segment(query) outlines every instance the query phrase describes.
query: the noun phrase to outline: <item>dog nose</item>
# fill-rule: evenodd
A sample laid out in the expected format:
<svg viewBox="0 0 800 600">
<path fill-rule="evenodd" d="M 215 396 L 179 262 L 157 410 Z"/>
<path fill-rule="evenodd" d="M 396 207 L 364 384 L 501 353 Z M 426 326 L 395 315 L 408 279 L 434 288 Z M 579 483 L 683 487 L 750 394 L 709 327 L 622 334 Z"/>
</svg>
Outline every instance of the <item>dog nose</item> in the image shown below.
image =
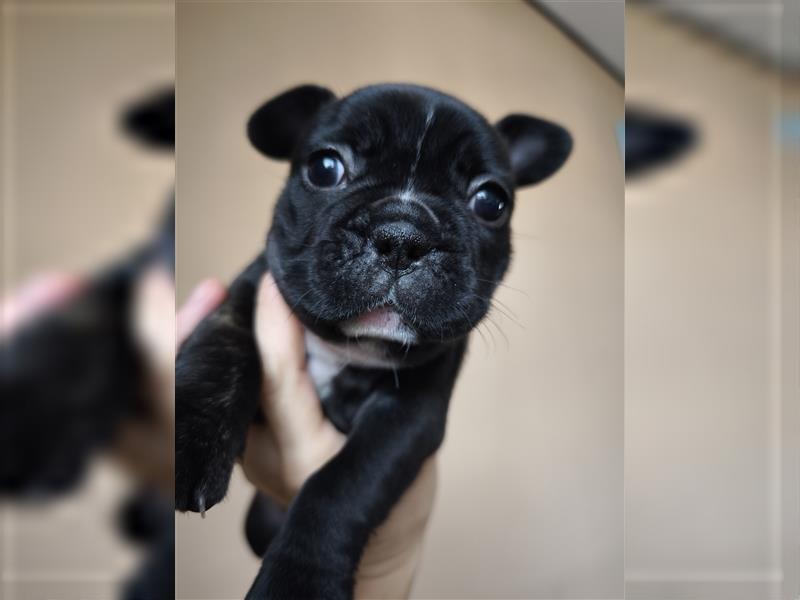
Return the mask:
<svg viewBox="0 0 800 600">
<path fill-rule="evenodd" d="M 422 258 L 430 252 L 432 248 L 430 241 L 420 230 L 411 223 L 406 221 L 401 221 L 380 224 L 372 230 L 370 236 L 373 245 L 384 265 L 395 271 L 402 271 L 407 269 L 414 263 Z"/>
</svg>

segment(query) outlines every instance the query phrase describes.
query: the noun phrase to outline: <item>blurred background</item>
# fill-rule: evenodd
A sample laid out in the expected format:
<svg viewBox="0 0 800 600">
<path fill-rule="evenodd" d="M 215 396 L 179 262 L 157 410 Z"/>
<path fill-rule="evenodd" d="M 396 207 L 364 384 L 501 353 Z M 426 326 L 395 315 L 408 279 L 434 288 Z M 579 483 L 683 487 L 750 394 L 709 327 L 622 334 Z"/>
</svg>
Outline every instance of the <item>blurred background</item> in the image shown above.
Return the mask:
<svg viewBox="0 0 800 600">
<path fill-rule="evenodd" d="M 622 82 L 545 14 L 526 3 L 252 3 L 204 2 L 177 4 L 177 183 L 179 196 L 177 250 L 179 300 L 207 275 L 230 280 L 263 246 L 273 207 L 287 172 L 287 164 L 268 161 L 250 147 L 243 130 L 250 113 L 265 100 L 299 83 L 327 85 L 342 96 L 365 84 L 400 81 L 429 85 L 458 96 L 494 121 L 512 112 L 527 112 L 563 124 L 575 138 L 574 152 L 562 171 L 542 185 L 520 192 L 513 218 L 514 263 L 498 297 L 514 319 L 495 313 L 482 335 L 475 335 L 454 395 L 440 466 L 440 485 L 413 598 L 621 598 L 623 591 L 622 403 L 623 197 L 623 163 L 617 137 L 624 99 Z M 180 599 L 242 597 L 259 567 L 243 538 L 243 522 L 251 487 L 237 471 L 226 500 L 205 515 L 177 515 L 177 594 Z M 578 2 L 574 11 L 607 26 L 608 45 L 622 54 L 622 3 Z"/>
<path fill-rule="evenodd" d="M 55 273 L 90 279 L 99 269 L 127 257 L 135 246 L 153 235 L 169 201 L 174 175 L 173 154 L 152 152 L 123 134 L 119 118 L 125 106 L 174 79 L 174 15 L 172 2 L 106 1 L 3 1 L 1 14 L 2 72 L 2 290 L 4 298 L 33 278 L 44 281 Z M 107 457 L 97 456 L 74 490 L 45 497 L 6 495 L 5 480 L 0 505 L 0 598 L 7 600 L 45 599 L 107 599 L 119 596 L 122 582 L 131 577 L 142 560 L 141 552 L 123 537 L 116 522 L 121 504 L 135 486 L 134 480 Z M 2 397 L 3 420 L 16 413 L 10 403 L 30 401 L 30 397 Z M 3 354 L 3 377 L 15 358 Z M 10 455 L 0 456 L 4 474 Z M 25 433 L 38 437 L 40 432 L 32 428 Z M 57 393 L 50 400 L 55 403 L 63 399 Z"/>
<path fill-rule="evenodd" d="M 800 16 L 799 3 L 705 2 L 629 2 L 626 6 L 626 106 L 648 113 L 655 120 L 670 120 L 689 131 L 692 141 L 673 151 L 672 160 L 627 179 L 625 222 L 625 512 L 626 597 L 633 599 L 795 599 L 799 594 L 800 532 L 798 528 L 800 459 L 798 385 L 798 279 L 800 272 L 797 110 Z"/>
</svg>

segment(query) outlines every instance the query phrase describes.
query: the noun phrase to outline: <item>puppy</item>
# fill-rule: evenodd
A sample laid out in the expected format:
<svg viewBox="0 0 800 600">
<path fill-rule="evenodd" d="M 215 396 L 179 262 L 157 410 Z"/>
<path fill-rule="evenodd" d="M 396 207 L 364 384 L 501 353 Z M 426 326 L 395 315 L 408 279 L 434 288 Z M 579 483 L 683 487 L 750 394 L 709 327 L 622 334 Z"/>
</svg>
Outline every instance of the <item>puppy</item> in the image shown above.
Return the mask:
<svg viewBox="0 0 800 600">
<path fill-rule="evenodd" d="M 248 598 L 351 598 L 355 572 L 369 536 L 416 477 L 421 465 L 442 443 L 449 400 L 470 332 L 488 312 L 492 294 L 508 268 L 511 250 L 509 222 L 516 188 L 541 182 L 561 168 L 572 149 L 571 135 L 562 127 L 531 116 L 512 114 L 493 126 L 461 101 L 432 89 L 411 85 L 375 85 L 338 100 L 328 89 L 308 85 L 289 90 L 260 107 L 249 120 L 247 131 L 252 145 L 269 158 L 291 161 L 290 175 L 277 204 L 265 248 L 231 285 L 228 299 L 198 327 L 181 348 L 176 365 L 176 507 L 183 511 L 205 511 L 225 496 L 235 458 L 243 452 L 247 428 L 257 416 L 261 369 L 253 332 L 254 299 L 261 276 L 269 269 L 287 303 L 306 328 L 309 367 L 327 417 L 349 438 L 342 450 L 304 483 L 270 545 Z"/>
</svg>

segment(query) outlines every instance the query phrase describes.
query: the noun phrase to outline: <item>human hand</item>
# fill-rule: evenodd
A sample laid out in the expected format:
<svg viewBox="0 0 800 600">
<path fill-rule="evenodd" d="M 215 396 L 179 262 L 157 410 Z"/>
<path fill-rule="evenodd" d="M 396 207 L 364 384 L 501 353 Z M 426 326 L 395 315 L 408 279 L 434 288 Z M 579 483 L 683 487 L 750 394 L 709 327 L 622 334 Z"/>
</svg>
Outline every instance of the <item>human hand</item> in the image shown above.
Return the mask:
<svg viewBox="0 0 800 600">
<path fill-rule="evenodd" d="M 264 275 L 258 291 L 255 320 L 256 337 L 262 359 L 264 382 L 261 401 L 267 424 L 251 426 L 242 465 L 246 476 L 255 485 L 278 502 L 287 507 L 307 479 L 340 450 L 346 439 L 324 415 L 312 381 L 307 371 L 303 328 L 284 301 L 270 275 Z M 437 477 L 435 456 L 425 464 L 415 481 L 402 497 L 387 519 L 373 534 L 356 573 L 356 598 L 407 598 L 420 556 L 423 536 L 433 504 Z"/>
<path fill-rule="evenodd" d="M 119 431 L 113 453 L 121 463 L 140 480 L 154 485 L 171 499 L 174 495 L 174 396 L 174 371 L 176 347 L 185 340 L 198 323 L 224 299 L 227 291 L 220 282 L 212 279 L 206 280 L 197 287 L 176 315 L 175 310 L 175 289 L 172 275 L 162 268 L 154 267 L 145 272 L 137 284 L 135 292 L 133 318 L 134 334 L 147 362 L 150 392 L 148 396 L 152 410 L 150 419 L 128 420 Z"/>
<path fill-rule="evenodd" d="M 0 306 L 0 340 L 4 340 L 40 315 L 65 303 L 79 293 L 84 287 L 84 281 L 80 277 L 62 273 L 45 273 L 34 277 L 23 283 L 4 298 Z"/>
<path fill-rule="evenodd" d="M 175 291 L 173 276 L 164 267 L 151 267 L 138 279 L 134 292 L 132 322 L 133 334 L 146 362 L 147 378 L 146 382 L 150 413 L 146 418 L 127 419 L 121 426 L 112 449 L 112 456 L 139 481 L 154 486 L 169 498 L 174 497 L 174 369 L 177 327 L 184 315 L 175 313 Z M 190 300 L 182 310 L 184 314 L 193 306 Z M 224 297 L 224 288 L 221 284 L 217 285 Z M 210 312 L 214 305 L 208 304 Z"/>
<path fill-rule="evenodd" d="M 288 506 L 309 476 L 321 467 L 340 450 L 346 439 L 325 417 L 306 366 L 303 328 L 283 300 L 271 276 L 266 275 L 259 286 L 255 322 L 256 336 L 262 359 L 264 381 L 261 404 L 268 423 L 251 425 L 241 464 L 246 477 L 257 487 L 280 504 Z M 423 536 L 433 504 L 437 477 L 435 458 L 431 458 L 424 466 L 417 478 L 370 540 L 357 573 L 355 594 L 357 598 L 407 598 L 420 556 Z M 177 316 L 177 344 L 185 340 L 197 324 L 220 304 L 225 296 L 225 290 L 217 281 L 209 280 L 198 286 Z"/>
</svg>

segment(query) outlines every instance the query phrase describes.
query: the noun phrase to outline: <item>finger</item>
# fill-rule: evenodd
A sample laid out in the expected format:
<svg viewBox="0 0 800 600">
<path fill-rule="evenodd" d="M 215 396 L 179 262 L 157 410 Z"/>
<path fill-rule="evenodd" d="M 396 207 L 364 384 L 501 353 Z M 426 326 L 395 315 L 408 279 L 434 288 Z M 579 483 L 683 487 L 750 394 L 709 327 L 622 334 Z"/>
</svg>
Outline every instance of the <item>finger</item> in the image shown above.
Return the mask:
<svg viewBox="0 0 800 600">
<path fill-rule="evenodd" d="M 130 420 L 123 424 L 115 437 L 111 451 L 111 456 L 116 459 L 137 479 L 156 486 L 170 498 L 174 493 L 174 458 L 173 443 L 171 439 L 163 435 L 162 430 L 155 428 L 146 423 Z"/>
<path fill-rule="evenodd" d="M 217 307 L 221 304 L 227 294 L 225 287 L 217 279 L 207 279 L 200 283 L 190 295 L 188 299 L 177 313 L 176 322 L 176 342 L 179 347 L 202 320 Z"/>
<path fill-rule="evenodd" d="M 284 300 L 272 276 L 268 272 L 262 279 L 259 287 L 256 312 L 256 328 L 259 346 L 266 359 L 264 364 L 267 374 L 276 377 L 284 376 L 288 373 L 305 370 L 305 352 L 304 329 Z"/>
<path fill-rule="evenodd" d="M 282 503 L 287 504 L 291 499 L 284 480 L 284 468 L 277 440 L 273 431 L 267 425 L 257 424 L 251 426 L 248 431 L 244 453 L 240 460 L 243 472 L 248 480 L 263 492 L 272 497 L 279 498 Z"/>
<path fill-rule="evenodd" d="M 134 331 L 151 363 L 161 370 L 172 370 L 174 366 L 176 328 L 174 279 L 164 268 L 151 268 L 143 275 L 136 288 L 134 304 Z"/>
<path fill-rule="evenodd" d="M 305 348 L 303 328 L 283 299 L 272 277 L 268 274 L 263 278 L 259 287 L 255 320 L 257 342 L 261 353 L 265 384 L 262 403 L 269 421 L 284 451 L 301 446 L 308 441 L 308 436 L 316 433 L 324 419 L 321 407 L 312 382 L 305 368 Z"/>
<path fill-rule="evenodd" d="M 165 268 L 153 267 L 147 270 L 137 282 L 134 298 L 133 330 L 147 364 L 150 377 L 148 381 L 152 388 L 149 397 L 159 422 L 165 430 L 171 433 L 174 428 L 174 380 L 176 321 L 175 310 L 175 290 L 173 277 Z"/>
<path fill-rule="evenodd" d="M 25 283 L 15 292 L 3 302 L 0 311 L 0 337 L 8 335 L 47 310 L 62 304 L 75 296 L 84 286 L 84 281 L 78 276 L 60 273 L 49 273 L 36 276 Z"/>
</svg>

